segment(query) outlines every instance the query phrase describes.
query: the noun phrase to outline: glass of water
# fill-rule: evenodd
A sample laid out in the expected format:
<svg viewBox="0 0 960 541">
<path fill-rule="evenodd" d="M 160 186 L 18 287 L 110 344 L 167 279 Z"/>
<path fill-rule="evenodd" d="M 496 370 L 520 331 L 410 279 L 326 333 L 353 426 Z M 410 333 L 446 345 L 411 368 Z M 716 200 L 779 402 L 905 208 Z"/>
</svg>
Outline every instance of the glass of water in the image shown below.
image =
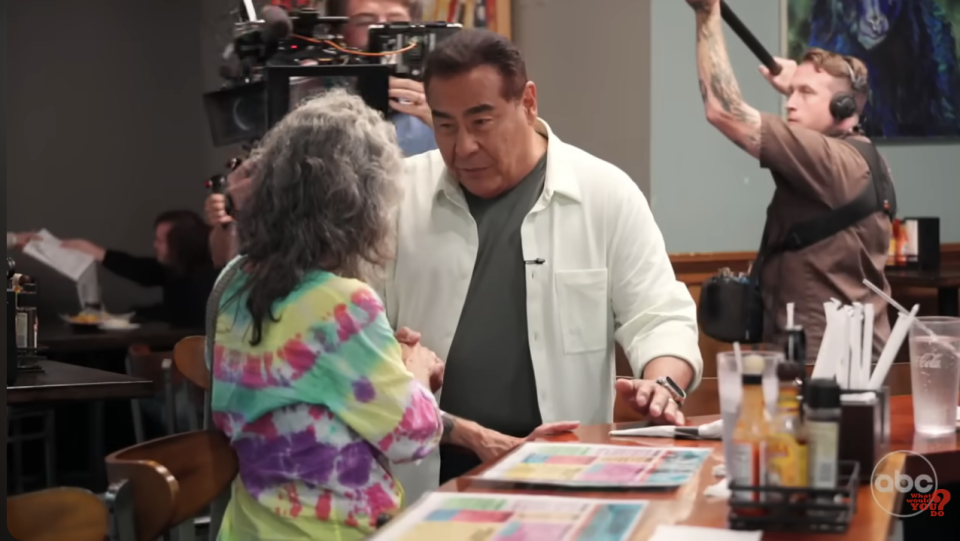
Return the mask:
<svg viewBox="0 0 960 541">
<path fill-rule="evenodd" d="M 936 435 L 956 432 L 958 399 L 960 392 L 960 318 L 950 317 L 917 317 L 909 332 L 910 363 L 915 431 L 921 434 Z"/>
<path fill-rule="evenodd" d="M 730 469 L 734 463 L 729 455 L 732 449 L 731 440 L 738 419 L 742 397 L 742 368 L 733 351 L 717 353 L 718 388 L 723 426 L 722 437 L 727 480 L 732 479 L 732 473 Z M 768 411 L 772 415 L 776 410 L 779 385 L 776 374 L 776 366 L 784 360 L 784 354 L 771 346 L 761 345 L 741 347 L 741 356 L 745 358 L 752 355 L 758 355 L 764 359 L 763 385 L 764 399 Z"/>
</svg>

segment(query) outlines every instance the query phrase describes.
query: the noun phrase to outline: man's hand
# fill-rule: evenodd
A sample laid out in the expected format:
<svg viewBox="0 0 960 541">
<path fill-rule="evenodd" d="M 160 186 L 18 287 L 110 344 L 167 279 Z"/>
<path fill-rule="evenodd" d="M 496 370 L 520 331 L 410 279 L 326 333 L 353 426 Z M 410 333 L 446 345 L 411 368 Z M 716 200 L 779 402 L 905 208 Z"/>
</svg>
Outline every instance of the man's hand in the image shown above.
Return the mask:
<svg viewBox="0 0 960 541">
<path fill-rule="evenodd" d="M 759 65 L 759 71 L 768 82 L 779 92 L 784 95 L 789 95 L 792 90 L 791 83 L 795 72 L 797 68 L 797 63 L 793 60 L 778 57 L 774 57 L 774 61 L 781 66 L 781 72 L 775 76 L 772 75 L 767 67 L 763 65 Z"/>
<path fill-rule="evenodd" d="M 23 249 L 31 240 L 41 240 L 40 236 L 34 232 L 20 232 L 22 233 L 7 232 L 7 245 L 8 249 Z"/>
<path fill-rule="evenodd" d="M 411 115 L 416 117 L 432 128 L 433 124 L 431 110 L 426 103 L 424 86 L 421 82 L 410 79 L 391 77 L 389 83 L 389 104 L 392 109 L 399 112 Z"/>
<path fill-rule="evenodd" d="M 506 435 L 493 430 L 485 429 L 478 443 L 471 449 L 484 463 L 496 460 L 526 441 L 532 441 L 544 437 L 572 431 L 579 427 L 579 422 L 573 421 L 562 421 L 564 422 L 546 423 L 541 425 L 525 438 L 517 438 Z"/>
<path fill-rule="evenodd" d="M 615 385 L 616 391 L 624 401 L 640 413 L 646 415 L 652 422 L 660 424 L 681 425 L 685 424 L 685 419 L 678 405 L 666 388 L 658 384 L 654 380 L 638 379 L 624 379 L 616 380 Z"/>
<path fill-rule="evenodd" d="M 105 256 L 105 249 L 87 240 L 81 239 L 72 239 L 62 241 L 61 246 L 64 248 L 76 250 L 85 253 L 94 257 L 98 262 L 102 262 Z"/>
<path fill-rule="evenodd" d="M 215 226 L 232 223 L 235 220 L 226 212 L 226 195 L 213 193 L 206 198 L 204 208 L 207 221 L 210 226 Z"/>
<path fill-rule="evenodd" d="M 687 2 L 695 11 L 699 11 L 708 12 L 715 8 L 719 4 L 719 0 L 687 0 Z"/>
</svg>

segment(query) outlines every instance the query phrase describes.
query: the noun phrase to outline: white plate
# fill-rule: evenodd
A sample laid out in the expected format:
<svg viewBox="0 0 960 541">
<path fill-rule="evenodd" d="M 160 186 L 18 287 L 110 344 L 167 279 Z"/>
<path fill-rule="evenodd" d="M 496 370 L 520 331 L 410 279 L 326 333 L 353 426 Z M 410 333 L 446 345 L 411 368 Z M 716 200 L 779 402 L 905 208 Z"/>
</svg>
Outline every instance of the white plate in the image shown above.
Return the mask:
<svg viewBox="0 0 960 541">
<path fill-rule="evenodd" d="M 139 328 L 140 324 L 127 321 L 114 319 L 103 322 L 98 325 L 100 329 L 108 331 L 118 331 L 133 330 Z"/>
</svg>

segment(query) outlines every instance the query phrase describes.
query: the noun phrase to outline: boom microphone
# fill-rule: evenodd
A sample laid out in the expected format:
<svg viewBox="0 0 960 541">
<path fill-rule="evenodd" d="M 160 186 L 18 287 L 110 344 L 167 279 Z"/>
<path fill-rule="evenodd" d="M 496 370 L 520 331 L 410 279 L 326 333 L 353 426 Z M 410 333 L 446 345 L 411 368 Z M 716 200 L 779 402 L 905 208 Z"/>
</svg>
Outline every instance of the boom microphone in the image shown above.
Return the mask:
<svg viewBox="0 0 960 541">
<path fill-rule="evenodd" d="M 760 42 L 732 10 L 724 0 L 720 0 L 720 4 L 721 14 L 722 18 L 752 52 L 769 71 L 773 75 L 778 75 L 782 69 L 780 65 L 774 60 L 772 56 Z"/>
</svg>

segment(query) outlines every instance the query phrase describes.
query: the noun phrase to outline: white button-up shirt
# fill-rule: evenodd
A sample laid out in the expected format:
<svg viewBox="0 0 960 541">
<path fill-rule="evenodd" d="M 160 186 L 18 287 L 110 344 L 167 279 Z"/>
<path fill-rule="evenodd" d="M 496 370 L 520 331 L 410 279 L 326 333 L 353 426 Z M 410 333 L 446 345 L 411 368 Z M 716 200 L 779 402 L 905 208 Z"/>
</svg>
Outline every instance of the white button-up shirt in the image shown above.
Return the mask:
<svg viewBox="0 0 960 541">
<path fill-rule="evenodd" d="M 573 421 L 589 424 L 612 422 L 614 398 L 614 339 L 622 345 L 636 375 L 640 375 L 648 361 L 666 355 L 688 360 L 695 373 L 694 386 L 699 382 L 702 372 L 695 304 L 686 286 L 676 279 L 660 232 L 645 197 L 628 175 L 617 167 L 559 140 L 541 119 L 536 127 L 549 139 L 544 190 L 520 228 L 526 276 L 528 334 L 542 422 Z M 408 327 L 423 334 L 421 343 L 446 360 L 468 291 L 478 250 L 478 231 L 459 185 L 448 171 L 438 150 L 405 159 L 404 194 L 398 213 L 396 260 L 388 267 L 385 285 L 382 290 L 389 320 L 395 328 Z M 435 453 L 419 464 L 393 466 L 410 502 L 439 484 L 439 453 Z"/>
</svg>

